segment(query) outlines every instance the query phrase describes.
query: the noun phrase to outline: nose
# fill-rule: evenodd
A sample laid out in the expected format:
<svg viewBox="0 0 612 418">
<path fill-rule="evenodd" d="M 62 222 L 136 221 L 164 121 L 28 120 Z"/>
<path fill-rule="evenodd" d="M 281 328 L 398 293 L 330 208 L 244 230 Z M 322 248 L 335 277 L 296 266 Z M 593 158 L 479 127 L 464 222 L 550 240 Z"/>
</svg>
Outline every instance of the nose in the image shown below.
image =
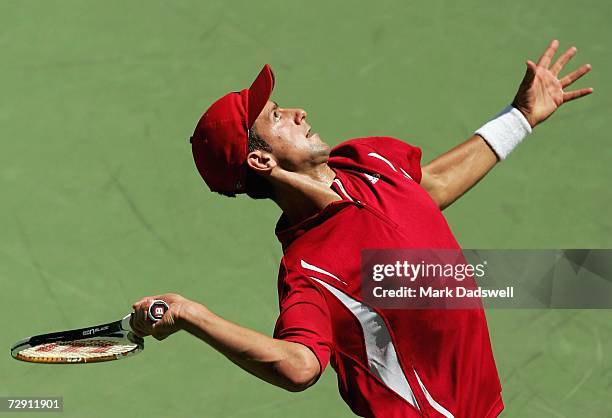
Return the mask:
<svg viewBox="0 0 612 418">
<path fill-rule="evenodd" d="M 302 124 L 305 120 L 307 116 L 307 112 L 305 110 L 301 109 L 295 109 L 294 116 L 294 120 L 297 125 Z"/>
</svg>

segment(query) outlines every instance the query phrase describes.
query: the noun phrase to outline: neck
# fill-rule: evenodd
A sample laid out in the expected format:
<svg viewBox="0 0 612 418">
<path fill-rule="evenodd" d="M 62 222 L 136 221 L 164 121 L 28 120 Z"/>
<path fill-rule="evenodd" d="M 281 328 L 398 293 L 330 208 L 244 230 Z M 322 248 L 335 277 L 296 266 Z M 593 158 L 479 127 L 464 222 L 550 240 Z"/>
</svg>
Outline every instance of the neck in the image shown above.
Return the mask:
<svg viewBox="0 0 612 418">
<path fill-rule="evenodd" d="M 335 177 L 335 173 L 328 165 L 324 163 L 304 172 L 291 172 L 280 169 L 271 179 L 274 187 L 276 197 L 274 200 L 287 217 L 291 224 L 296 224 L 309 217 L 319 212 L 326 206 L 334 201 L 341 200 L 341 197 L 330 188 Z"/>
</svg>

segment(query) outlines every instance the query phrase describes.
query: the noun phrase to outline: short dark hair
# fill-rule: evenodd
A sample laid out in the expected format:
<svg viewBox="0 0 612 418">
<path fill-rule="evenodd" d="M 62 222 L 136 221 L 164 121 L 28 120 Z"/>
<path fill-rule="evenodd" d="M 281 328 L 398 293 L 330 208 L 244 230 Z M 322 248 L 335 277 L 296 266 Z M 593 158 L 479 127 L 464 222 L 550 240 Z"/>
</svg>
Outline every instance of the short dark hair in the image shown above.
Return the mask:
<svg viewBox="0 0 612 418">
<path fill-rule="evenodd" d="M 246 181 L 245 188 L 245 193 L 250 197 L 254 199 L 265 199 L 274 197 L 274 191 L 270 183 L 264 178 L 256 173 L 249 167 L 247 167 Z M 272 153 L 272 148 L 256 131 L 253 127 L 248 130 L 247 154 L 256 150 L 260 150 Z M 236 194 L 231 192 L 217 192 L 228 197 L 236 197 Z"/>
</svg>

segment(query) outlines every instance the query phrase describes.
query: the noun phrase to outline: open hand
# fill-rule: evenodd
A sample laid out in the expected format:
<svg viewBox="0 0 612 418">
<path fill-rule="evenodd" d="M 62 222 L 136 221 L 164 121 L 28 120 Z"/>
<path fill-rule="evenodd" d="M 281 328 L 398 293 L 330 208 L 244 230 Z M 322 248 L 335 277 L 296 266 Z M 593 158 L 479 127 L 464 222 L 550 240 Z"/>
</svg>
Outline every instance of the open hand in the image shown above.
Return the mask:
<svg viewBox="0 0 612 418">
<path fill-rule="evenodd" d="M 570 91 L 563 91 L 591 70 L 591 64 L 585 64 L 562 78 L 558 78 L 559 73 L 577 52 L 577 47 L 572 47 L 562 54 L 554 64 L 550 65 L 559 45 L 558 40 L 553 40 L 536 64 L 530 60 L 526 62 L 527 70 L 512 104 L 516 108 L 523 113 L 532 128 L 545 120 L 564 103 L 592 94 L 593 88 L 586 88 Z"/>
</svg>

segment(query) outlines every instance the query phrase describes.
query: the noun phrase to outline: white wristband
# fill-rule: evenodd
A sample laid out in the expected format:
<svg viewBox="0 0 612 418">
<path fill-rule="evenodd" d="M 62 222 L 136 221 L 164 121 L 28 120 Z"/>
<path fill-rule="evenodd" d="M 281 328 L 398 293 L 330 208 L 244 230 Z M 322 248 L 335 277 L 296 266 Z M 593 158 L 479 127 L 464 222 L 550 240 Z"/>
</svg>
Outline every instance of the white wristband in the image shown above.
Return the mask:
<svg viewBox="0 0 612 418">
<path fill-rule="evenodd" d="M 494 118 L 478 129 L 475 133 L 483 138 L 491 147 L 501 160 L 505 159 L 511 152 L 526 136 L 532 132 L 532 128 L 523 114 L 517 109 L 510 105 L 505 108 Z"/>
</svg>

